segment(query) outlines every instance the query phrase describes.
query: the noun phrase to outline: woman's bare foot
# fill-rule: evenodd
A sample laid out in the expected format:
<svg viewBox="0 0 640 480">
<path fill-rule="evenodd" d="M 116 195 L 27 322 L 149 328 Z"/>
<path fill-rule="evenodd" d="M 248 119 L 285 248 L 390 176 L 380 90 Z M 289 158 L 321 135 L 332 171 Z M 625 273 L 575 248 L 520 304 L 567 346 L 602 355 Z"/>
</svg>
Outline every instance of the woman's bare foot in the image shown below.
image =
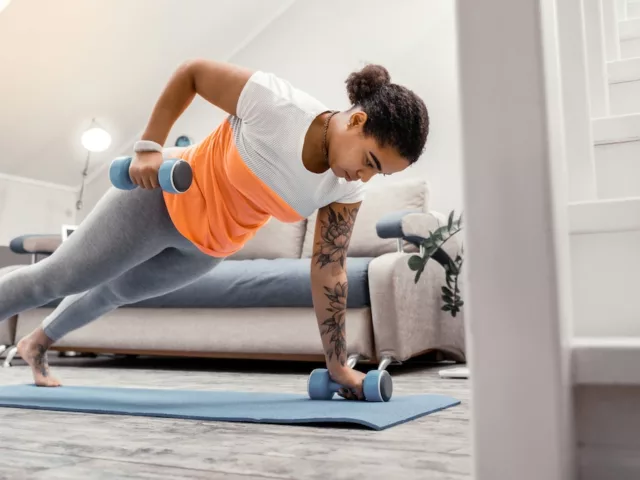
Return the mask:
<svg viewBox="0 0 640 480">
<path fill-rule="evenodd" d="M 39 386 L 54 387 L 62 385 L 56 378 L 50 375 L 49 367 L 46 354 L 47 350 L 53 342 L 46 335 L 40 326 L 38 328 L 18 342 L 17 349 L 20 356 L 23 360 L 27 362 L 32 369 L 35 384 Z"/>
</svg>

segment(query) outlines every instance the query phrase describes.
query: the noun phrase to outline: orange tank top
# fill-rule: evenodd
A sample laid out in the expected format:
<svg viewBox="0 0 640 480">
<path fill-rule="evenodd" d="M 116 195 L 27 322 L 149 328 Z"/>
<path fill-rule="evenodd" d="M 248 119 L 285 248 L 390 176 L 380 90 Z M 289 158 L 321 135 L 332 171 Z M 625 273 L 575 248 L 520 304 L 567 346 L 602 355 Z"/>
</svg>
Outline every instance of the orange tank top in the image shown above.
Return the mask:
<svg viewBox="0 0 640 480">
<path fill-rule="evenodd" d="M 205 253 L 217 257 L 226 257 L 236 252 L 273 216 L 285 222 L 294 222 L 302 220 L 301 216 L 284 201 L 250 170 L 242 159 L 234 142 L 232 129 L 229 121 L 223 121 L 221 125 L 199 144 L 189 147 L 180 153 L 179 157 L 189 163 L 193 171 L 193 182 L 188 191 L 182 194 L 163 193 L 170 217 L 179 232 Z"/>
</svg>

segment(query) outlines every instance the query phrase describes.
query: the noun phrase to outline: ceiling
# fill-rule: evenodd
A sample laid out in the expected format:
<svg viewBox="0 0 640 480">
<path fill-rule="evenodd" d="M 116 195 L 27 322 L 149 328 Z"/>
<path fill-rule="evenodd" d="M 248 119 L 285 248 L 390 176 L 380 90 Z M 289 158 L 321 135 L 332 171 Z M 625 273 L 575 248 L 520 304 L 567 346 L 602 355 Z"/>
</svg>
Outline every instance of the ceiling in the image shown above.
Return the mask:
<svg viewBox="0 0 640 480">
<path fill-rule="evenodd" d="M 154 103 L 175 67 L 186 59 L 197 57 L 227 60 L 295 0 L 14 0 L 0 15 L 0 144 L 0 173 L 72 187 L 78 187 L 87 152 L 80 144 L 81 133 L 88 128 L 93 118 L 111 134 L 113 141 L 109 151 L 92 155 L 90 172 L 122 153 L 143 130 Z"/>
</svg>

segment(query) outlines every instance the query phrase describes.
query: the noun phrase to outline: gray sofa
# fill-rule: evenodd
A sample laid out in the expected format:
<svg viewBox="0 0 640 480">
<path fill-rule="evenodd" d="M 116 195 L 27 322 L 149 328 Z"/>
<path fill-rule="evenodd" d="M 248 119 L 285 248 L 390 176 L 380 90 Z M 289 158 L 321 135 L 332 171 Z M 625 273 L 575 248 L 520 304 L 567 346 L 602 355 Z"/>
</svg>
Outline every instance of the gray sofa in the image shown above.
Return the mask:
<svg viewBox="0 0 640 480">
<path fill-rule="evenodd" d="M 187 287 L 169 294 L 120 308 L 71 333 L 54 346 L 53 350 L 81 352 L 175 356 L 322 361 L 324 357 L 311 295 L 309 273 L 316 214 L 301 222 L 287 225 L 273 219 L 239 252 L 223 262 L 209 274 Z M 378 363 L 379 369 L 430 351 L 439 351 L 445 358 L 465 362 L 464 310 L 454 318 L 442 310 L 441 289 L 445 282 L 444 271 L 436 262 L 430 262 L 418 284 L 414 284 L 414 273 L 407 266 L 409 256 L 418 250 L 415 241 L 446 221 L 445 215 L 428 210 L 428 185 L 422 180 L 408 180 L 370 189 L 360 210 L 350 245 L 347 262 L 349 285 L 346 320 L 347 341 L 351 362 Z M 58 304 L 57 300 L 50 304 L 24 312 L 0 324 L 0 345 L 12 346 L 34 328 Z M 47 252 L 40 244 L 45 241 L 50 250 L 56 250 L 55 237 L 27 235 L 13 240 L 12 250 L 26 254 Z M 460 246 L 455 236 L 445 246 L 447 253 L 454 258 Z M 16 349 L 7 348 L 5 366 L 11 362 Z M 0 269 L 0 275 L 28 265 Z"/>
</svg>

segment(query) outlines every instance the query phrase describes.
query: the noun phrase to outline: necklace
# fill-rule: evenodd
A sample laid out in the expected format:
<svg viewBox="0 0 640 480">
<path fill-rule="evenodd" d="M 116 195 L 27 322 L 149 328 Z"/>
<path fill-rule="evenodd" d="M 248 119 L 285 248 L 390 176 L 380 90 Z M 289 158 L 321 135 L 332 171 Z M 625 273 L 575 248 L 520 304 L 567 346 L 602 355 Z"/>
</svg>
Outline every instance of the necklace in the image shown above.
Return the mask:
<svg viewBox="0 0 640 480">
<path fill-rule="evenodd" d="M 326 141 L 326 139 L 329 123 L 331 119 L 338 111 L 331 111 L 330 115 L 329 115 L 325 121 L 324 127 L 323 140 L 322 149 L 323 147 L 324 158 L 327 165 L 329 164 L 328 155 L 328 151 Z"/>
</svg>

